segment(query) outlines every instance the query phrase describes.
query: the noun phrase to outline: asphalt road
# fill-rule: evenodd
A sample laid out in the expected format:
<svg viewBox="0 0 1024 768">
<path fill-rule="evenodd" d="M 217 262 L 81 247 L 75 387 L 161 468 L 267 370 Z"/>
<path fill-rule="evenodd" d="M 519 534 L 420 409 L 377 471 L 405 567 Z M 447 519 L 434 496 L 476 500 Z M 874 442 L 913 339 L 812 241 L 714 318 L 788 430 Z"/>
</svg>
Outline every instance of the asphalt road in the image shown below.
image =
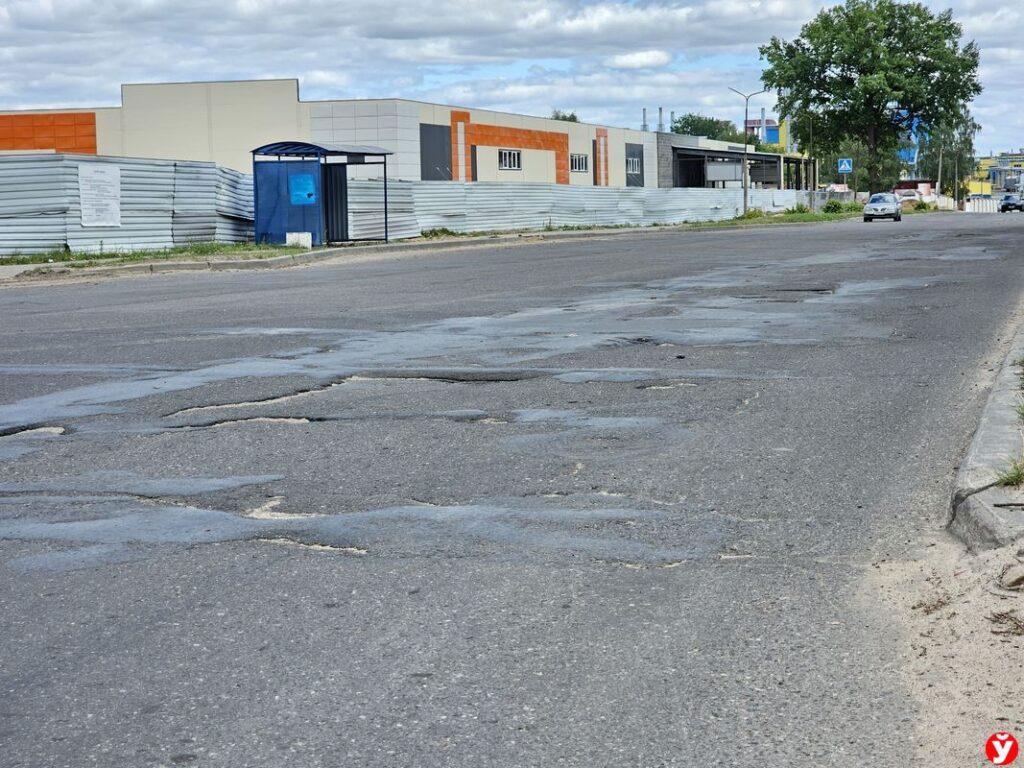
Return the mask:
<svg viewBox="0 0 1024 768">
<path fill-rule="evenodd" d="M 873 564 L 903 556 L 943 522 L 954 467 L 970 439 L 985 393 L 975 385 L 1024 289 L 1020 250 L 1024 217 L 938 214 L 885 223 L 680 233 L 650 231 L 607 238 L 467 249 L 260 273 L 205 273 L 0 289 L 0 593 L 0 763 L 4 766 L 698 766 L 906 766 L 913 758 L 912 725 L 929 710 L 900 675 L 910 649 L 905 631 L 869 586 Z"/>
</svg>

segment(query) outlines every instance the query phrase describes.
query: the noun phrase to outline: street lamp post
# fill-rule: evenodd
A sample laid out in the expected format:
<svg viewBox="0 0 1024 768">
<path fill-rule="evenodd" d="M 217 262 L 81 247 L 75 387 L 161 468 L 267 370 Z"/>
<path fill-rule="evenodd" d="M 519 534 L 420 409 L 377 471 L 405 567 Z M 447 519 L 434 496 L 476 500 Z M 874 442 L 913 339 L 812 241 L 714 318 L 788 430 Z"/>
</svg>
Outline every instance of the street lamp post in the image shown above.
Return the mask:
<svg viewBox="0 0 1024 768">
<path fill-rule="evenodd" d="M 743 98 L 745 102 L 743 129 L 744 143 L 743 170 L 743 190 L 744 194 L 743 207 L 744 216 L 748 213 L 749 201 L 749 172 L 748 157 L 747 128 L 749 116 L 749 102 L 752 97 L 768 92 L 765 88 L 757 92 L 745 94 L 740 91 L 730 87 L 729 89 Z"/>
</svg>

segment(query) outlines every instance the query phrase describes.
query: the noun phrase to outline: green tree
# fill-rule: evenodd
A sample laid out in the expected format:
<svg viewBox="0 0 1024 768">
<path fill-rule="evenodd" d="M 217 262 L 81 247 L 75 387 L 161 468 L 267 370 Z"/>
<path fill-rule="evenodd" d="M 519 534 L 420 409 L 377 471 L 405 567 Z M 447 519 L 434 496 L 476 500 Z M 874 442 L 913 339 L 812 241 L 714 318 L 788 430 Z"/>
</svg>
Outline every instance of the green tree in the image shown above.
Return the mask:
<svg viewBox="0 0 1024 768">
<path fill-rule="evenodd" d="M 727 120 L 707 116 L 696 113 L 687 113 L 675 119 L 671 127 L 671 131 L 677 134 L 706 137 L 710 139 L 742 144 L 744 141 L 756 147 L 758 143 L 757 137 L 753 135 L 744 136 L 743 132 L 739 130 L 735 124 Z"/>
<path fill-rule="evenodd" d="M 552 110 L 551 119 L 572 122 L 579 122 L 577 114 L 573 111 L 564 111 L 556 108 Z"/>
<path fill-rule="evenodd" d="M 854 165 L 854 172 L 845 177 L 851 189 L 861 191 L 871 189 L 875 191 L 891 189 L 899 179 L 903 165 L 896 152 L 884 156 L 881 161 L 877 186 L 872 187 L 868 177 L 867 166 L 868 151 L 861 141 L 847 138 L 834 147 L 818 152 L 817 157 L 819 164 L 819 182 L 823 184 L 843 182 L 843 174 L 838 173 L 838 158 L 852 158 Z"/>
<path fill-rule="evenodd" d="M 922 177 L 936 180 L 942 193 L 962 197 L 967 189 L 966 183 L 973 174 L 977 164 L 974 138 L 980 126 L 967 112 L 950 120 L 939 124 L 919 138 L 919 151 L 918 164 L 919 172 Z"/>
<path fill-rule="evenodd" d="M 759 50 L 767 65 L 761 78 L 767 88 L 778 91 L 778 112 L 790 117 L 796 137 L 803 147 L 810 145 L 812 131 L 814 148 L 833 153 L 844 141 L 855 140 L 863 146 L 869 190 L 881 191 L 888 161 L 913 125 L 935 126 L 954 114 L 962 114 L 967 104 L 982 90 L 977 75 L 979 56 L 975 42 L 963 43 L 961 26 L 952 20 L 951 10 L 936 14 L 920 3 L 891 0 L 846 0 L 845 4 L 822 10 L 792 42 L 774 38 Z"/>
</svg>

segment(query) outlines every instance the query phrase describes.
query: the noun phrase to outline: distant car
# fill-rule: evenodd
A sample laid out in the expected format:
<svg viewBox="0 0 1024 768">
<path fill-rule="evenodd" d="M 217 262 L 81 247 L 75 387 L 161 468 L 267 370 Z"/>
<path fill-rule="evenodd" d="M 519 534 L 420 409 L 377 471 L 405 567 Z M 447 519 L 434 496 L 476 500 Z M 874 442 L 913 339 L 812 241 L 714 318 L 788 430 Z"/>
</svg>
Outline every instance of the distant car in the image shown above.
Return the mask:
<svg viewBox="0 0 1024 768">
<path fill-rule="evenodd" d="M 1022 199 L 1020 195 L 1012 194 L 1008 194 L 1003 196 L 1000 202 L 999 210 L 1002 213 L 1015 210 L 1017 211 L 1024 212 L 1024 199 Z"/>
<path fill-rule="evenodd" d="M 890 218 L 897 223 L 902 219 L 902 208 L 900 200 L 895 194 L 887 193 L 879 193 L 871 196 L 863 210 L 863 218 L 866 223 L 879 218 Z"/>
</svg>

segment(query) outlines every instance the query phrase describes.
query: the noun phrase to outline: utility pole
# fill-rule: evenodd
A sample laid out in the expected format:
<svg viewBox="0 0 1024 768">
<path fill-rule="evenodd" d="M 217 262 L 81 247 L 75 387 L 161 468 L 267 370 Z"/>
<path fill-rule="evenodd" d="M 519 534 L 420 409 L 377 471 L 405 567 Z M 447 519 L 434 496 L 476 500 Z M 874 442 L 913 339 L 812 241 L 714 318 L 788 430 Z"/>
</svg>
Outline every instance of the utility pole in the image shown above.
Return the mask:
<svg viewBox="0 0 1024 768">
<path fill-rule="evenodd" d="M 745 94 L 740 91 L 730 87 L 729 89 L 743 98 L 745 102 L 743 129 L 744 142 L 743 163 L 743 212 L 745 216 L 748 212 L 749 204 L 749 173 L 748 156 L 747 125 L 749 117 L 749 102 L 752 97 L 768 92 L 765 88 L 757 92 Z"/>
<path fill-rule="evenodd" d="M 955 156 L 954 193 L 955 206 L 958 211 L 959 209 L 959 189 L 960 185 L 959 180 L 959 152 L 958 150 Z"/>
</svg>

